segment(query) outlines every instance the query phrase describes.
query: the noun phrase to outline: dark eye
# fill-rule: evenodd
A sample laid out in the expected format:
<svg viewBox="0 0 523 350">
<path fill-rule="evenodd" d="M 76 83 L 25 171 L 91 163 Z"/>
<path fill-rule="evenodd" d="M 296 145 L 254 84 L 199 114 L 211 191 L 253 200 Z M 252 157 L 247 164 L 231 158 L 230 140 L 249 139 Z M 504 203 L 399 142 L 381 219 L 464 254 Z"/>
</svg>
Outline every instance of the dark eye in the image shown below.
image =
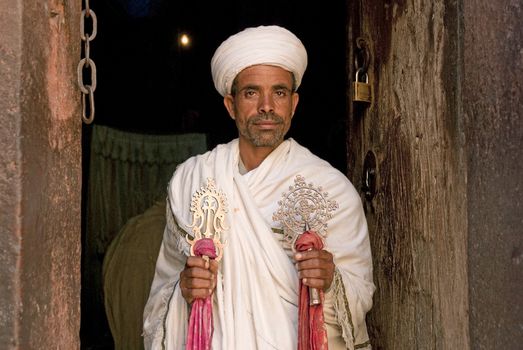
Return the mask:
<svg viewBox="0 0 523 350">
<path fill-rule="evenodd" d="M 283 97 L 287 96 L 287 91 L 283 89 L 279 89 L 281 90 L 276 90 L 275 94 L 277 94 L 275 95 L 279 97 Z"/>
<path fill-rule="evenodd" d="M 245 97 L 252 97 L 256 95 L 256 90 L 252 89 L 246 89 L 244 93 Z"/>
</svg>

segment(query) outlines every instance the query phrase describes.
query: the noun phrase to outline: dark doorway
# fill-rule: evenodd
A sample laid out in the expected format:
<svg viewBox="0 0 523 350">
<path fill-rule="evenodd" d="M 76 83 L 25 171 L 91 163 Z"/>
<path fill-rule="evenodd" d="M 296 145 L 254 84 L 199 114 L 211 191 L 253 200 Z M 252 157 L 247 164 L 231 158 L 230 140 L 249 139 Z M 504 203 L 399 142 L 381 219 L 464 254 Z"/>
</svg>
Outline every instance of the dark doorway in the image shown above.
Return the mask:
<svg viewBox="0 0 523 350">
<path fill-rule="evenodd" d="M 176 134 L 197 132 L 206 134 L 208 148 L 236 137 L 236 128 L 223 107 L 221 96 L 214 90 L 210 70 L 210 60 L 215 49 L 229 35 L 249 26 L 276 24 L 284 26 L 295 33 L 303 42 L 308 51 L 309 64 L 300 89 L 300 103 L 289 135 L 346 174 L 346 6 L 345 2 L 327 1 L 321 4 L 292 0 L 251 2 L 227 1 L 194 1 L 180 2 L 164 0 L 91 0 L 91 6 L 98 16 L 98 35 L 91 45 L 91 56 L 97 65 L 98 85 L 95 96 L 96 110 L 95 124 L 106 126 L 120 130 L 146 134 Z M 91 271 L 92 266 L 85 260 L 85 246 L 82 252 L 82 306 L 81 339 L 82 349 L 111 349 L 113 345 L 104 312 L 100 286 L 100 271 Z M 89 177 L 89 162 L 91 126 L 85 126 L 83 131 L 84 177 L 84 209 Z M 181 34 L 187 34 L 192 42 L 186 48 L 178 43 Z M 104 249 L 96 257 L 101 264 Z"/>
</svg>

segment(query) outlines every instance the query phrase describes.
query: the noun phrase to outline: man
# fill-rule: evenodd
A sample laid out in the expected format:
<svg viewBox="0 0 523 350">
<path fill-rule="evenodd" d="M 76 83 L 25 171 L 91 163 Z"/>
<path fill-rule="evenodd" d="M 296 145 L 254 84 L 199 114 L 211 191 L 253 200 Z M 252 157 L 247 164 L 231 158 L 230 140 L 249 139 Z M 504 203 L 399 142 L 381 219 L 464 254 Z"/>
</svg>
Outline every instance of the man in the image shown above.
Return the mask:
<svg viewBox="0 0 523 350">
<path fill-rule="evenodd" d="M 324 293 L 323 311 L 330 349 L 355 349 L 370 348 L 364 317 L 371 306 L 374 289 L 370 248 L 366 223 L 358 193 L 344 175 L 291 139 L 284 140 L 299 100 L 297 91 L 307 64 L 307 54 L 300 40 L 286 29 L 276 26 L 262 26 L 247 29 L 225 40 L 216 51 L 211 61 L 212 75 L 216 89 L 224 98 L 225 107 L 238 128 L 239 138 L 202 155 L 191 158 L 178 167 L 168 187 L 167 225 L 157 263 L 155 276 L 144 314 L 144 336 L 147 349 L 184 349 L 191 305 L 195 299 L 212 297 L 214 328 L 211 349 L 297 349 L 297 338 L 299 281 Z M 216 215 L 213 220 L 207 218 L 206 226 L 213 224 L 216 231 L 222 231 L 223 257 L 219 262 L 190 255 L 195 223 L 207 215 Z M 322 235 L 325 246 L 320 250 L 296 252 L 291 248 L 306 222 Z M 220 200 L 213 205 L 191 206 L 201 193 L 209 178 L 215 185 L 209 192 L 223 194 L 224 211 L 218 215 Z"/>
</svg>

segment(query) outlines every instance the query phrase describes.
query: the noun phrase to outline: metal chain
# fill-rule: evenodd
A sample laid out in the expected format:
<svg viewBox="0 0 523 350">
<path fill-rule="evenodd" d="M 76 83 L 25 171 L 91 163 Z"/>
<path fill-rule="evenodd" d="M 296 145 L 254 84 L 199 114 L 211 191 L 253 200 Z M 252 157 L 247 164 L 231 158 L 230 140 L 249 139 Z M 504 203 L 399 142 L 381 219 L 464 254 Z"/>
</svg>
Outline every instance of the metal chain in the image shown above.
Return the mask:
<svg viewBox="0 0 523 350">
<path fill-rule="evenodd" d="M 85 8 L 81 13 L 80 26 L 81 38 L 84 43 L 84 58 L 81 59 L 78 65 L 77 72 L 78 84 L 82 94 L 82 119 L 85 124 L 90 124 L 93 122 L 95 113 L 94 94 L 97 82 L 96 77 L 96 66 L 94 62 L 90 57 L 90 42 L 97 36 L 97 19 L 96 15 L 89 5 L 89 0 L 85 0 Z M 90 18 L 92 22 L 92 34 L 86 33 L 85 20 L 86 18 Z M 84 84 L 83 78 L 84 72 L 84 68 L 90 70 L 90 84 Z M 89 104 L 89 116 L 86 116 L 87 108 L 87 104 Z"/>
<path fill-rule="evenodd" d="M 368 70 L 369 66 L 370 56 L 368 44 L 366 40 L 359 36 L 356 40 L 356 44 L 357 48 L 355 54 L 355 67 L 356 71 L 360 71 L 364 74 L 366 74 Z"/>
</svg>

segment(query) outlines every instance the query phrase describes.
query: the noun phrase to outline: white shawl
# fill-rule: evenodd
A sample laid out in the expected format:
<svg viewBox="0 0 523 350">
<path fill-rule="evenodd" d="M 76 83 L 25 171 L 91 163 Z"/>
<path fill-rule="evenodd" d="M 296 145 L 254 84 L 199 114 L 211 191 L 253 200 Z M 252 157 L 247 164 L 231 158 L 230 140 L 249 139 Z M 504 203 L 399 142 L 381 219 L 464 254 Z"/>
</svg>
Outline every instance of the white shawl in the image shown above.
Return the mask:
<svg viewBox="0 0 523 350">
<path fill-rule="evenodd" d="M 193 194 L 206 184 L 208 178 L 214 179 L 218 190 L 227 196 L 228 208 L 225 223 L 230 229 L 221 235 L 226 244 L 218 275 L 218 282 L 213 300 L 214 332 L 212 349 L 297 349 L 298 281 L 295 267 L 277 234 L 272 231 L 279 226 L 272 219 L 282 195 L 294 182 L 297 175 L 304 177 L 306 182 L 322 187 L 339 206 L 328 223 L 325 249 L 333 253 L 336 266 L 335 279 L 329 293 L 335 316 L 347 348 L 363 348 L 368 341 L 364 315 L 371 308 L 373 291 L 371 255 L 366 223 L 358 193 L 344 175 L 290 138 L 285 141 L 265 159 L 259 167 L 242 176 L 238 168 L 239 160 L 238 139 L 219 146 L 203 155 L 192 157 L 177 168 L 168 188 L 168 222 L 157 263 L 155 276 L 144 314 L 144 332 L 146 349 L 184 349 L 189 311 L 178 286 L 179 274 L 184 266 L 189 247 L 185 239 L 191 220 L 190 205 Z"/>
</svg>

